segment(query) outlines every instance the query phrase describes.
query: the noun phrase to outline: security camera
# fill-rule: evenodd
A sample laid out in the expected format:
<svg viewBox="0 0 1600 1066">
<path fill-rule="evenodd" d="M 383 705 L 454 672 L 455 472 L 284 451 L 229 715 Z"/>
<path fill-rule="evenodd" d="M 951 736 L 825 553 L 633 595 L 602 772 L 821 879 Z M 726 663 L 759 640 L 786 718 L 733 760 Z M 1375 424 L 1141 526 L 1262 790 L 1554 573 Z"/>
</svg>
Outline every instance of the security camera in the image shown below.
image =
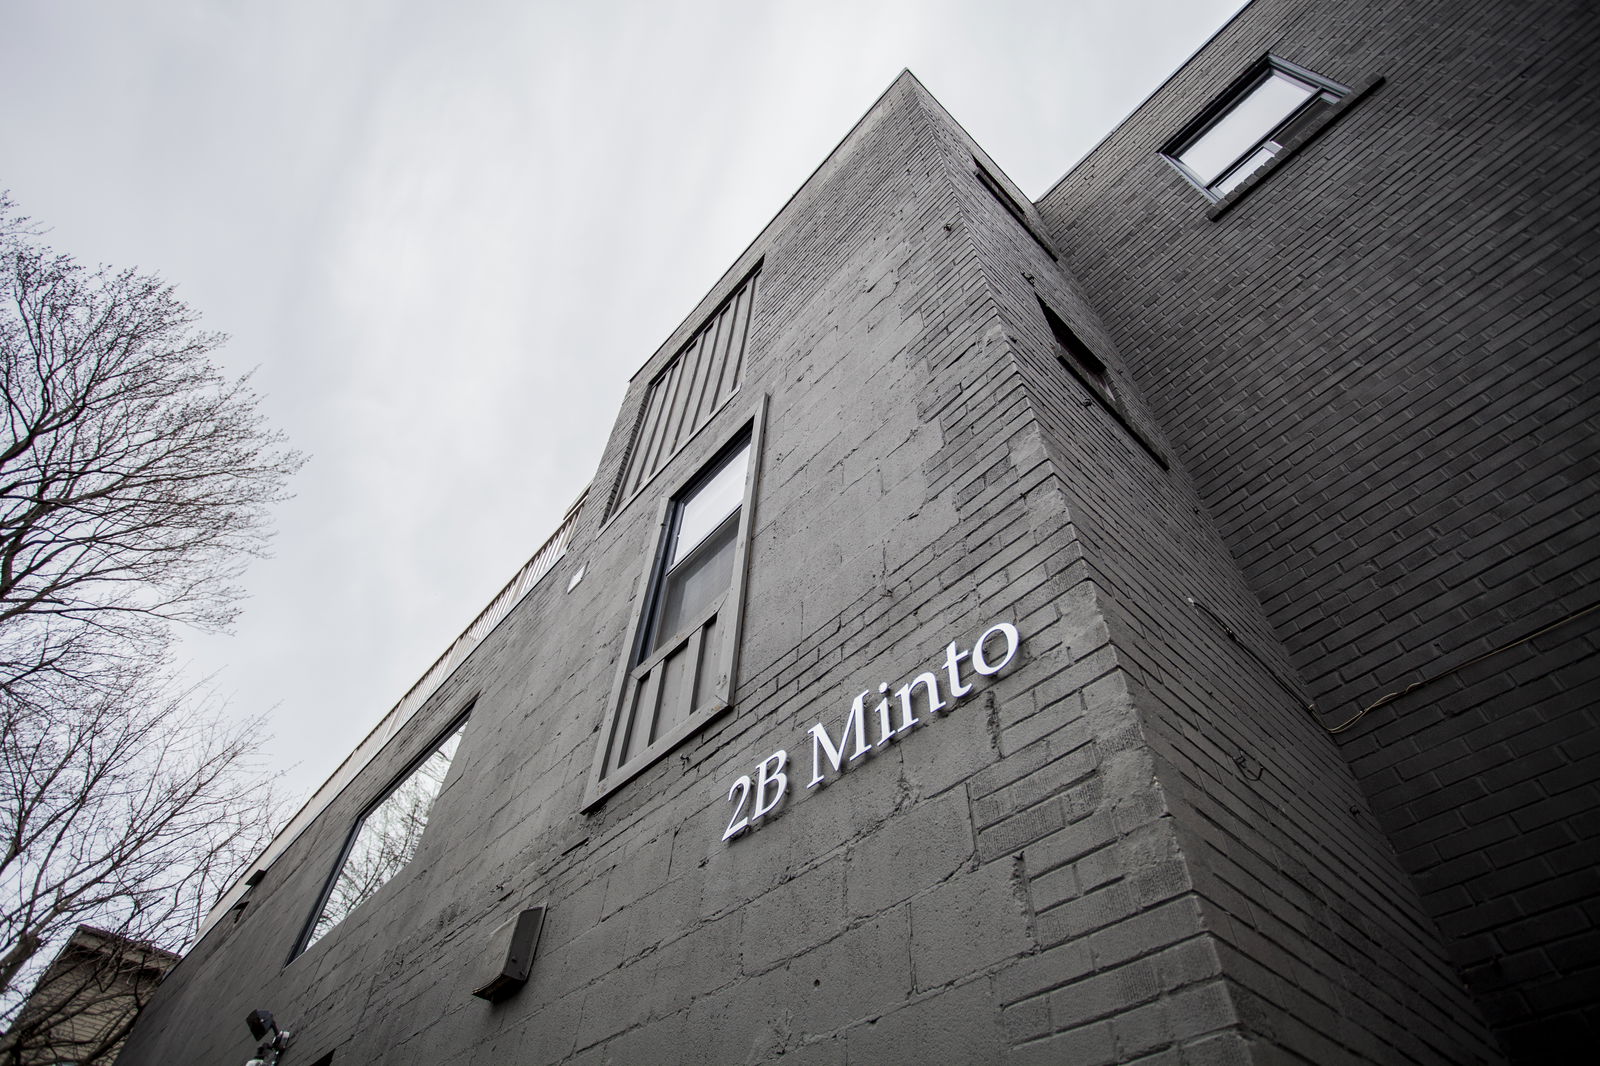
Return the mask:
<svg viewBox="0 0 1600 1066">
<path fill-rule="evenodd" d="M 253 1038 L 258 1041 L 255 1058 L 247 1062 L 244 1066 L 275 1066 L 282 1051 L 290 1045 L 293 1033 L 286 1029 L 279 1029 L 271 1012 L 262 1008 L 247 1014 L 246 1022 Z"/>
<path fill-rule="evenodd" d="M 259 1041 L 264 1039 L 269 1031 L 274 1033 L 278 1032 L 273 1014 L 269 1010 L 257 1009 L 247 1015 L 246 1021 L 253 1038 Z"/>
</svg>

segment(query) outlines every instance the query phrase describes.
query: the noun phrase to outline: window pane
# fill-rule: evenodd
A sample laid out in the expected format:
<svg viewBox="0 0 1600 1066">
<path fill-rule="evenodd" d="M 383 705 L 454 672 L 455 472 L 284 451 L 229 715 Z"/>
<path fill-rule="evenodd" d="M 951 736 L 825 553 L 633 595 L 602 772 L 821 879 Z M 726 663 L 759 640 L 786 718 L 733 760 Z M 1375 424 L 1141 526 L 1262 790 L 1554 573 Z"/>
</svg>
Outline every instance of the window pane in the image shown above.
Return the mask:
<svg viewBox="0 0 1600 1066">
<path fill-rule="evenodd" d="M 1214 183 L 1220 175 L 1265 138 L 1315 92 L 1315 88 L 1274 69 L 1178 157 L 1207 186 Z"/>
<path fill-rule="evenodd" d="M 1269 145 L 1259 148 L 1225 176 L 1212 183 L 1211 187 L 1214 192 L 1220 195 L 1225 195 L 1268 162 L 1275 154 L 1274 147 Z"/>
<path fill-rule="evenodd" d="M 358 905 L 374 894 L 409 862 L 415 852 L 462 735 L 462 730 L 456 731 L 364 817 L 326 903 L 305 946 L 309 947 L 345 918 Z"/>
<path fill-rule="evenodd" d="M 737 513 L 731 516 L 685 561 L 667 574 L 661 596 L 661 607 L 652 644 L 655 650 L 729 587 L 732 577 L 736 538 L 739 523 Z"/>
<path fill-rule="evenodd" d="M 676 536 L 667 564 L 670 568 L 683 558 L 725 518 L 740 506 L 743 497 L 748 454 L 748 442 L 725 461 L 721 468 L 680 502 Z"/>
</svg>

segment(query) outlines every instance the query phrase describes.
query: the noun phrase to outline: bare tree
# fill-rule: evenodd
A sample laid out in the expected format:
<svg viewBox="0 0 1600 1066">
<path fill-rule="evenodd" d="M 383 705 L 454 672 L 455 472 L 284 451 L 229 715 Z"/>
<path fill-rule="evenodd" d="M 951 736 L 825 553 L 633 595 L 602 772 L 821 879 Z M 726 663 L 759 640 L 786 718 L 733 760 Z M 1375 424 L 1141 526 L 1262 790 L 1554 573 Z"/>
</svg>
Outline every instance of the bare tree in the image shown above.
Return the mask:
<svg viewBox="0 0 1600 1066">
<path fill-rule="evenodd" d="M 12 1029 L 0 1048 L 20 1048 L 19 1011 L 24 986 L 40 973 L 45 957 L 82 922 L 161 948 L 181 948 L 193 934 L 204 907 L 265 839 L 266 789 L 246 764 L 252 745 L 245 728 L 223 726 L 202 696 L 169 680 L 167 652 L 173 622 L 222 629 L 234 616 L 238 595 L 234 582 L 245 560 L 265 548 L 268 508 L 283 497 L 286 479 L 302 462 L 265 423 L 247 381 L 226 378 L 208 358 L 222 338 L 196 329 L 197 316 L 160 279 L 131 270 L 88 270 L 38 244 L 37 232 L 0 196 L 0 645 L 0 1025 Z M 48 1030 L 48 1020 L 32 1020 L 35 1037 Z"/>
<path fill-rule="evenodd" d="M 233 617 L 238 593 L 232 583 L 247 556 L 260 554 L 266 539 L 267 506 L 283 498 L 285 479 L 302 461 L 265 425 L 247 380 L 228 380 L 207 358 L 223 337 L 195 330 L 197 317 L 160 278 L 130 270 L 88 270 L 34 242 L 31 227 L 0 197 L 0 390 L 5 433 L 0 438 L 0 638 L 6 643 L 2 677 L 15 682 L 82 657 L 82 630 L 148 639 L 172 619 L 223 628 Z M 89 657 L 103 653 L 105 645 L 97 641 Z"/>
</svg>

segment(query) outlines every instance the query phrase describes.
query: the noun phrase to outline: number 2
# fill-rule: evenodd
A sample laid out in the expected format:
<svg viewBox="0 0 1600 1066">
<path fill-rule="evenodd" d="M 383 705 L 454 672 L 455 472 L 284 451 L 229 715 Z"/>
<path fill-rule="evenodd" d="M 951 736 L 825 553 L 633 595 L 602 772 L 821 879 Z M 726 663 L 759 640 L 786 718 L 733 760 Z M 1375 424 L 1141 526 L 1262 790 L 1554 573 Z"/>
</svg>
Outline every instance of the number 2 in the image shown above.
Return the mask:
<svg viewBox="0 0 1600 1066">
<path fill-rule="evenodd" d="M 729 790 L 728 802 L 734 802 L 735 792 L 740 794 L 734 809 L 734 815 L 721 839 L 727 841 L 748 827 L 749 817 L 740 813 L 748 800 L 753 786 L 749 776 L 740 776 Z"/>
</svg>

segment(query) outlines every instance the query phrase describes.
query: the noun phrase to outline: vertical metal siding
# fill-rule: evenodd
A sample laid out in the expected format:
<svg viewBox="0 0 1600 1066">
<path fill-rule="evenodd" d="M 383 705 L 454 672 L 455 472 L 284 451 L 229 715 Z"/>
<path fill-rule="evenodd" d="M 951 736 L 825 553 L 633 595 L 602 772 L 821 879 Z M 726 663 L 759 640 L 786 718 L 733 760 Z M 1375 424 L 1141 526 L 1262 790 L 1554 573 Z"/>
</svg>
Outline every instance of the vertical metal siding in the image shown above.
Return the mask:
<svg viewBox="0 0 1600 1066">
<path fill-rule="evenodd" d="M 723 404 L 737 392 L 741 382 L 758 274 L 753 273 L 719 308 L 652 383 L 644 401 L 627 458 L 610 508 L 614 511 L 634 495 Z"/>
</svg>

